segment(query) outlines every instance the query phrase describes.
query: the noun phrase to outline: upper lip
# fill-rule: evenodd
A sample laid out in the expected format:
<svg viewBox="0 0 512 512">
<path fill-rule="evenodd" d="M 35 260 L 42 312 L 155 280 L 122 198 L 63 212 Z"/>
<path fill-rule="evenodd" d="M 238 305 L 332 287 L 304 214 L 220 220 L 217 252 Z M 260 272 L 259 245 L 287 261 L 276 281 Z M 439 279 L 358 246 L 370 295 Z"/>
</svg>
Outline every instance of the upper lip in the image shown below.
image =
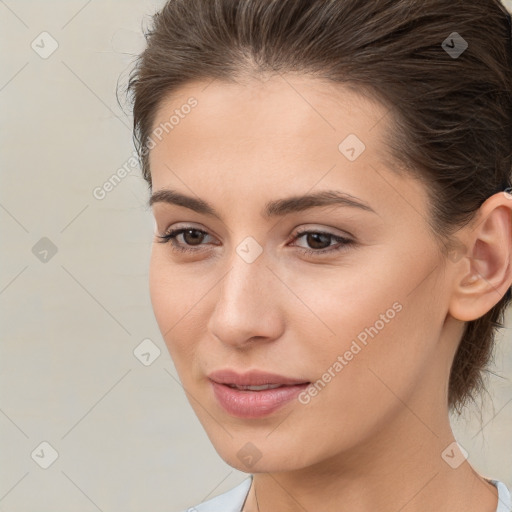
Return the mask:
<svg viewBox="0 0 512 512">
<path fill-rule="evenodd" d="M 239 386 L 254 386 L 270 384 L 293 385 L 306 383 L 310 383 L 303 379 L 296 379 L 258 370 L 253 370 L 243 373 L 239 373 L 230 369 L 221 369 L 210 373 L 207 377 L 215 382 L 223 384 L 231 384 Z"/>
</svg>

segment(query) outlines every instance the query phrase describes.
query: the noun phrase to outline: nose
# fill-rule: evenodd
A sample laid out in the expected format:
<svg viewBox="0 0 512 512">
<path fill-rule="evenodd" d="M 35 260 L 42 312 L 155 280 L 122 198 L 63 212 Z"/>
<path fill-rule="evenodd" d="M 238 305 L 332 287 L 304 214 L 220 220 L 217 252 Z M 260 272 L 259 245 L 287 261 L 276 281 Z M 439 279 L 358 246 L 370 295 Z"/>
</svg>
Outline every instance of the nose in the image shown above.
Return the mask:
<svg viewBox="0 0 512 512">
<path fill-rule="evenodd" d="M 209 332 L 223 343 L 239 348 L 243 348 L 255 342 L 268 342 L 276 339 L 281 336 L 284 325 L 282 306 L 279 302 L 280 292 L 279 287 L 285 287 L 268 267 L 263 254 L 251 263 L 246 262 L 236 252 L 230 262 L 230 268 L 215 288 L 216 292 L 215 298 L 216 303 L 207 325 Z"/>
</svg>

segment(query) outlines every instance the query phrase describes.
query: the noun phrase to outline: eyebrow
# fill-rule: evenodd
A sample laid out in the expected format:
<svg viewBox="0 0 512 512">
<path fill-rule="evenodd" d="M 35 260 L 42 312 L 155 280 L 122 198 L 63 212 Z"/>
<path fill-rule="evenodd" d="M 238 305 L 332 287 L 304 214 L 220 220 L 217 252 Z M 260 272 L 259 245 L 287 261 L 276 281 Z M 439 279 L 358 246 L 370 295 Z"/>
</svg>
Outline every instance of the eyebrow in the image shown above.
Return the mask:
<svg viewBox="0 0 512 512">
<path fill-rule="evenodd" d="M 330 206 L 334 205 L 357 208 L 377 214 L 369 205 L 361 201 L 356 197 L 349 194 L 334 190 L 326 190 L 310 194 L 294 196 L 270 201 L 266 203 L 261 213 L 264 218 L 278 217 L 297 212 L 301 212 L 315 207 Z M 158 202 L 181 206 L 192 210 L 198 213 L 207 215 L 222 220 L 220 214 L 216 211 L 214 207 L 204 200 L 186 195 L 172 189 L 164 188 L 153 193 L 148 202 L 149 207 Z"/>
</svg>

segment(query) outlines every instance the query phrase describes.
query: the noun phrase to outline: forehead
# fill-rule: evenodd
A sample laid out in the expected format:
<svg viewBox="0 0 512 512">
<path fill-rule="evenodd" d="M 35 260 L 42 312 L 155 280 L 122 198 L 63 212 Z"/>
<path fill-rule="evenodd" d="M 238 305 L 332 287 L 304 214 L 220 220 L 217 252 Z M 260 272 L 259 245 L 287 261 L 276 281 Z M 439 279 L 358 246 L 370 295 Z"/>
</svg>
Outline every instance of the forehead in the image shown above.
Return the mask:
<svg viewBox="0 0 512 512">
<path fill-rule="evenodd" d="M 336 159 L 339 155 L 339 144 L 350 134 L 356 135 L 372 152 L 383 152 L 384 148 L 380 135 L 388 109 L 380 104 L 339 85 L 299 75 L 278 75 L 265 80 L 259 79 L 246 80 L 241 83 L 230 83 L 218 80 L 189 83 L 165 97 L 157 109 L 152 126 L 152 139 L 156 145 L 149 153 L 150 168 L 156 159 L 171 158 L 176 164 L 181 157 L 198 158 L 212 152 L 218 157 L 222 148 L 225 155 L 234 153 L 240 156 L 257 151 L 260 160 L 278 157 L 299 157 L 312 152 L 325 151 Z M 189 105 L 192 98 L 195 103 L 192 109 Z"/>
<path fill-rule="evenodd" d="M 383 161 L 389 161 L 383 136 L 390 127 L 389 121 L 390 111 L 386 106 L 343 86 L 307 77 L 282 75 L 265 80 L 251 80 L 241 83 L 230 83 L 217 80 L 187 84 L 161 101 L 154 120 L 152 130 L 160 128 L 160 138 L 153 138 L 156 144 L 150 151 L 149 158 L 154 190 L 169 186 L 183 190 L 192 189 L 199 195 L 215 193 L 219 200 L 231 201 L 236 190 L 252 191 L 271 196 L 301 194 L 313 188 L 333 188 L 362 198 L 375 197 L 375 201 L 393 201 L 392 193 L 401 195 L 422 194 L 421 190 L 407 190 L 415 184 L 392 182 L 392 177 L 386 176 L 388 184 L 382 181 Z M 345 152 L 347 144 L 356 147 L 357 158 L 350 161 Z M 391 185 L 387 197 L 378 198 Z M 193 98 L 194 108 L 184 108 Z M 395 198 L 393 208 L 398 210 L 399 206 Z M 174 122 L 169 124 L 172 115 Z"/>
<path fill-rule="evenodd" d="M 362 139 L 372 139 L 373 145 L 377 142 L 379 131 L 376 127 L 389 110 L 379 103 L 340 85 L 302 76 L 277 75 L 266 80 L 246 80 L 240 83 L 233 83 L 216 80 L 205 82 L 195 82 L 187 84 L 163 99 L 157 110 L 152 128 L 165 127 L 173 113 L 183 110 L 189 113 L 181 113 L 178 124 L 174 122 L 172 128 L 163 133 L 164 138 L 169 135 L 176 140 L 193 134 L 196 140 L 225 138 L 224 143 L 238 144 L 243 141 L 257 140 L 276 141 L 273 145 L 293 141 L 305 136 L 302 145 L 314 140 L 313 133 L 319 133 L 329 137 L 329 141 L 337 139 L 352 132 Z M 191 110 L 186 104 L 193 97 L 197 103 Z"/>
</svg>

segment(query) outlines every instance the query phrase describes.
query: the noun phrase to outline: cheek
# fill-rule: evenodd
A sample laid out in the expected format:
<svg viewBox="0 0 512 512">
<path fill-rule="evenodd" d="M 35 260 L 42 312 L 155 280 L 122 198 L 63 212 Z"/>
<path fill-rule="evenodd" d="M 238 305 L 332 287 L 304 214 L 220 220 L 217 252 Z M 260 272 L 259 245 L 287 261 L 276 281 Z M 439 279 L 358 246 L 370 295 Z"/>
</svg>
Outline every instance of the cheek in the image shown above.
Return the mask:
<svg viewBox="0 0 512 512">
<path fill-rule="evenodd" d="M 315 326 L 317 334 L 310 340 L 319 348 L 325 347 L 324 343 L 326 339 L 333 348 L 341 353 L 349 348 L 351 339 L 357 338 L 362 344 L 377 332 L 385 331 L 400 313 L 404 296 L 399 279 L 394 279 L 392 269 L 380 269 L 366 263 L 358 264 L 354 261 L 344 266 L 322 268 L 318 267 L 307 268 L 300 271 L 281 272 L 283 280 L 294 293 L 290 295 L 287 313 L 294 316 L 293 328 L 299 325 L 301 320 Z"/>
<path fill-rule="evenodd" d="M 169 280 L 169 274 L 164 272 L 164 267 L 162 259 L 159 254 L 160 250 L 154 245 L 151 254 L 149 269 L 149 289 L 151 302 L 154 313 L 161 332 L 163 333 L 171 327 L 167 320 L 171 303 L 169 293 L 173 293 L 173 287 Z"/>
<path fill-rule="evenodd" d="M 188 337 L 184 335 L 184 331 L 190 323 L 198 320 L 201 295 L 196 294 L 189 285 L 194 282 L 191 278 L 170 264 L 164 250 L 157 247 L 152 250 L 149 269 L 149 289 L 152 306 L 158 326 L 172 358 L 176 366 L 180 366 L 182 360 L 191 360 L 190 357 L 194 350 L 194 345 Z"/>
<path fill-rule="evenodd" d="M 197 289 L 202 279 L 192 274 L 178 265 L 172 262 L 165 246 L 162 247 L 154 247 L 151 254 L 149 272 L 149 288 L 152 305 L 161 330 L 166 333 L 170 328 L 177 329 L 182 321 L 187 323 L 189 314 L 194 314 L 194 308 L 209 287 L 202 281 L 201 291 Z"/>
<path fill-rule="evenodd" d="M 367 327 L 369 331 L 362 330 L 367 336 L 365 344 L 360 341 L 363 337 L 341 335 L 334 341 L 328 341 L 319 355 L 320 350 L 311 351 L 309 359 L 316 370 L 316 380 L 313 384 L 314 396 L 305 397 L 299 409 L 301 416 L 295 416 L 296 423 L 301 425 L 301 443 L 316 446 L 317 454 L 328 456 L 333 450 L 333 443 L 341 449 L 361 443 L 377 434 L 383 427 L 403 410 L 412 392 L 418 389 L 431 359 L 427 345 L 420 335 L 410 336 L 415 324 L 409 317 L 411 312 L 405 305 L 377 334 L 370 328 L 374 321 L 371 312 L 385 313 L 386 309 L 379 308 L 369 311 Z M 345 323 L 354 326 L 353 319 L 347 318 Z M 340 329 L 343 324 L 340 317 Z M 320 429 L 323 435 L 318 435 Z"/>
<path fill-rule="evenodd" d="M 304 274 L 290 286 L 315 314 L 304 313 L 305 309 L 298 304 L 294 325 L 299 327 L 301 314 L 304 327 L 307 319 L 309 324 L 309 359 L 318 383 L 318 395 L 325 398 L 311 397 L 311 404 L 325 405 L 333 411 L 343 403 L 341 417 L 350 409 L 352 415 L 371 414 L 371 409 L 361 409 L 361 403 L 374 404 L 374 408 L 385 408 L 392 403 L 400 402 L 397 398 L 405 399 L 431 363 L 436 342 L 439 337 L 437 311 L 432 302 L 433 293 L 429 286 L 419 287 L 412 295 L 410 284 L 420 280 L 420 271 L 405 267 L 399 268 L 396 262 L 381 272 L 374 266 L 375 273 L 348 271 L 344 269 L 333 269 L 332 276 L 310 278 Z M 311 323 L 317 327 L 317 334 L 313 333 Z"/>
</svg>

